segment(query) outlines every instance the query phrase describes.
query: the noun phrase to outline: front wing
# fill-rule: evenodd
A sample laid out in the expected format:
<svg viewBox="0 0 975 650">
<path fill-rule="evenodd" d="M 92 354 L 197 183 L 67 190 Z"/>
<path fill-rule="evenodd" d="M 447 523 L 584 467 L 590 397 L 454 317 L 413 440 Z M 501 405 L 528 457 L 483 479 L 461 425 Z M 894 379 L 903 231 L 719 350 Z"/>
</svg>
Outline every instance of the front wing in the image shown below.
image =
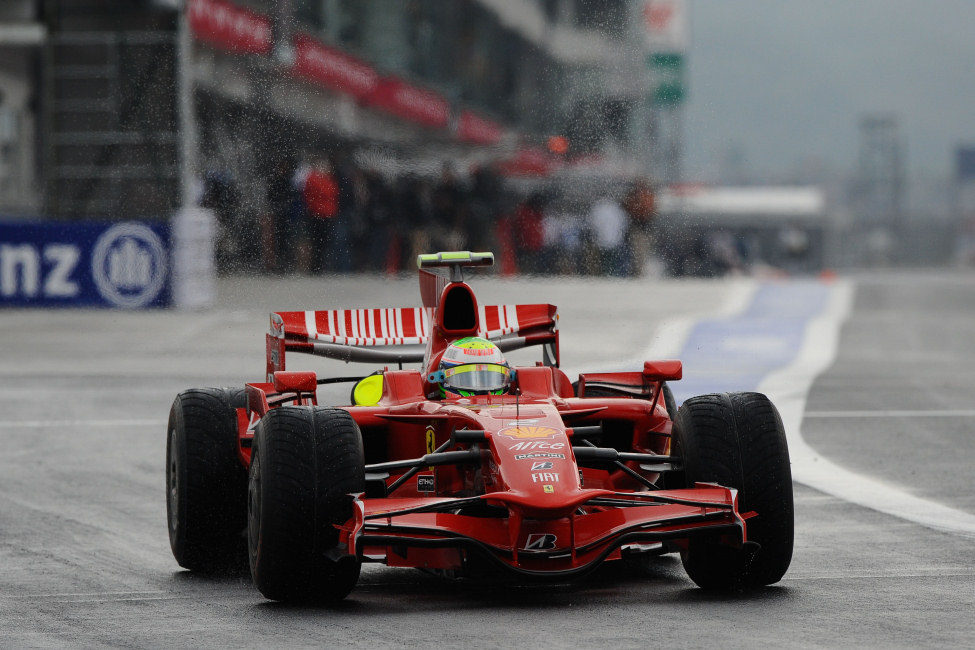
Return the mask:
<svg viewBox="0 0 975 650">
<path fill-rule="evenodd" d="M 492 493 L 470 498 L 356 499 L 355 517 L 339 529 L 348 552 L 365 560 L 382 561 L 389 565 L 454 570 L 462 566 L 464 553 L 480 556 L 513 573 L 530 577 L 573 577 L 589 572 L 606 560 L 620 558 L 621 548 L 667 541 L 683 547 L 693 537 L 710 536 L 737 548 L 747 541 L 745 518 L 737 511 L 737 490 L 710 484 L 698 484 L 692 489 L 645 492 L 615 492 L 608 490 L 583 490 L 586 497 L 579 507 L 566 516 L 541 517 L 538 511 L 525 511 L 507 498 L 512 493 Z M 458 513 L 484 507 L 494 508 L 494 516 L 478 516 Z"/>
</svg>

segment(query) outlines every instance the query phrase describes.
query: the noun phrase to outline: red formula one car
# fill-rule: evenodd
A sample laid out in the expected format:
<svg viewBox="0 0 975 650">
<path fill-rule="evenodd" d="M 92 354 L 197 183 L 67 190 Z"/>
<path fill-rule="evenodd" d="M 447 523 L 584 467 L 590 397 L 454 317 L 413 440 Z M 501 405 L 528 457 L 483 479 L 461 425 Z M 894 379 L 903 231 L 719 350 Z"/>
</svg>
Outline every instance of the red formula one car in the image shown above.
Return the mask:
<svg viewBox="0 0 975 650">
<path fill-rule="evenodd" d="M 792 486 L 786 438 L 777 411 L 765 396 L 754 393 L 713 394 L 689 399 L 677 411 L 666 382 L 682 378 L 680 361 L 647 360 L 640 371 L 582 374 L 573 383 L 560 368 L 557 307 L 547 304 L 482 306 L 463 279 L 463 268 L 494 263 L 491 253 L 427 254 L 419 257 L 422 308 L 273 312 L 267 339 L 267 378 L 240 389 L 190 389 L 175 398 L 168 425 L 167 486 L 170 542 L 178 564 L 193 571 L 212 571 L 242 557 L 245 537 L 253 580 L 263 595 L 276 600 L 339 599 L 355 586 L 363 561 L 441 571 L 449 575 L 512 575 L 524 578 L 565 580 L 626 556 L 678 551 L 690 578 L 703 588 L 748 588 L 778 582 L 790 564 L 793 540 Z M 511 382 L 502 394 L 445 394 L 437 383 L 445 349 L 457 340 L 480 336 L 505 351 L 540 345 L 543 360 L 533 366 L 502 369 Z M 314 372 L 285 370 L 286 354 L 296 352 L 387 366 L 370 376 L 318 378 Z M 318 406 L 319 385 L 353 382 L 352 406 Z M 407 363 L 421 363 L 420 369 L 401 369 Z"/>
</svg>

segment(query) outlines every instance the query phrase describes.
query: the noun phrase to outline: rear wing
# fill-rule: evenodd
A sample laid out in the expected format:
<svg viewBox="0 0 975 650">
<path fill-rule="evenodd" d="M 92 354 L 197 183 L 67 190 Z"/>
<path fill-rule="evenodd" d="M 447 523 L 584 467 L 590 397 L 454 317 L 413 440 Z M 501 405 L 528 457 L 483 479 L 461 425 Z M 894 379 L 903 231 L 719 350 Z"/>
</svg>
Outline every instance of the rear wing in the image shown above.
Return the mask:
<svg viewBox="0 0 975 650">
<path fill-rule="evenodd" d="M 306 353 L 350 362 L 407 363 L 422 361 L 436 322 L 433 306 L 413 308 L 400 308 L 273 312 L 270 317 L 270 330 L 267 336 L 267 376 L 272 376 L 275 371 L 285 370 L 285 356 L 288 351 Z M 558 348 L 557 307 L 549 304 L 477 306 L 477 328 L 478 336 L 492 340 L 504 351 L 543 344 L 545 364 L 558 366 Z"/>
</svg>

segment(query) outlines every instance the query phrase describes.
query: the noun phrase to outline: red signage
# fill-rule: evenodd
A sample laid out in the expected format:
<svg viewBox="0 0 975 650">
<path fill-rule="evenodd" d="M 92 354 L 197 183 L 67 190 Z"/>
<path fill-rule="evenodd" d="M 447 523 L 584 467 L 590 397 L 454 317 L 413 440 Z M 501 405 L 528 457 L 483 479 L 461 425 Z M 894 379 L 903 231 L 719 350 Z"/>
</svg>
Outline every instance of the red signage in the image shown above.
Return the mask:
<svg viewBox="0 0 975 650">
<path fill-rule="evenodd" d="M 675 12 L 675 5 L 664 2 L 658 2 L 656 3 L 647 3 L 643 8 L 644 19 L 649 28 L 654 31 L 664 31 L 670 26 L 670 22 Z"/>
<path fill-rule="evenodd" d="M 465 110 L 460 113 L 457 125 L 457 136 L 460 140 L 477 144 L 492 145 L 496 144 L 504 137 L 504 128 L 499 124 L 491 120 L 482 117 L 473 111 Z"/>
<path fill-rule="evenodd" d="M 449 121 L 450 107 L 449 103 L 437 93 L 416 87 L 394 77 L 385 77 L 380 80 L 370 99 L 370 103 L 377 108 L 400 118 L 433 128 L 446 127 Z"/>
<path fill-rule="evenodd" d="M 271 25 L 268 18 L 255 12 L 237 6 L 225 0 L 188 0 L 187 11 L 189 25 L 196 38 L 218 48 L 234 52 L 257 54 L 268 54 L 271 49 Z"/>
<path fill-rule="evenodd" d="M 523 148 L 513 156 L 506 160 L 501 161 L 498 166 L 500 173 L 507 176 L 545 176 L 553 172 L 558 164 L 545 150 L 533 148 Z"/>
<path fill-rule="evenodd" d="M 373 94 L 379 81 L 378 75 L 371 66 L 353 57 L 335 49 L 324 45 L 306 34 L 299 34 L 294 41 L 295 52 L 294 69 L 295 74 L 309 80 L 333 89 L 350 94 L 360 99 L 365 99 Z"/>
</svg>

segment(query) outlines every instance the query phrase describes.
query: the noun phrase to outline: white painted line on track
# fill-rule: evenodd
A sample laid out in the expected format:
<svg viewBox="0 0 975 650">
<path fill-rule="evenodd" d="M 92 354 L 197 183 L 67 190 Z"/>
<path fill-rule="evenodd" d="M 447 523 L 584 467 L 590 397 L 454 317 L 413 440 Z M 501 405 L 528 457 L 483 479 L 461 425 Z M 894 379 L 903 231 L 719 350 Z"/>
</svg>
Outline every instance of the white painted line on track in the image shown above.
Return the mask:
<svg viewBox="0 0 975 650">
<path fill-rule="evenodd" d="M 887 573 L 867 572 L 869 573 L 847 572 L 832 574 L 802 575 L 795 575 L 789 574 L 783 582 L 793 581 L 826 580 L 882 580 L 927 579 L 932 578 L 937 579 L 959 577 L 975 577 L 975 571 L 968 570 L 954 571 L 947 571 L 940 569 L 935 569 L 929 572 L 907 572 Z"/>
<path fill-rule="evenodd" d="M 102 386 L 72 386 L 45 386 L 41 388 L 32 387 L 10 388 L 0 388 L 0 398 L 15 398 L 34 397 L 40 392 L 47 394 L 82 395 L 104 395 L 107 391 L 113 394 L 140 395 L 175 394 L 175 390 L 171 386 L 153 387 L 129 386 L 110 387 Z M 105 377 L 112 376 L 106 373 Z"/>
<path fill-rule="evenodd" d="M 883 481 L 850 471 L 823 457 L 805 442 L 801 433 L 803 414 L 809 391 L 816 377 L 832 365 L 837 353 L 841 326 L 851 311 L 854 290 L 850 281 L 840 281 L 835 284 L 827 309 L 807 326 L 802 347 L 798 355 L 791 364 L 772 373 L 760 383 L 758 390 L 767 394 L 780 411 L 787 434 L 792 466 L 793 480 L 846 501 L 938 530 L 975 538 L 975 515 L 926 499 L 915 496 Z"/>
<path fill-rule="evenodd" d="M 651 344 L 636 357 L 642 368 L 642 360 L 673 358 L 681 351 L 694 325 L 701 320 L 702 316 L 694 317 L 686 316 L 665 320 L 658 329 Z M 750 278 L 743 278 L 731 282 L 723 301 L 716 311 L 707 315 L 706 318 L 716 319 L 731 318 L 743 312 L 749 305 L 758 288 L 758 282 Z"/>
<path fill-rule="evenodd" d="M 644 361 L 677 358 L 694 325 L 701 320 L 707 318 L 731 318 L 741 313 L 747 308 L 759 286 L 757 281 L 751 278 L 740 278 L 729 282 L 722 302 L 713 310 L 702 309 L 697 315 L 675 317 L 663 320 L 654 332 L 652 341 L 647 348 L 631 358 L 601 365 L 589 366 L 579 370 L 563 366 L 564 371 L 571 377 L 583 372 L 593 373 L 600 372 L 633 371 L 642 370 Z"/>
<path fill-rule="evenodd" d="M 0 429 L 7 428 L 46 428 L 69 427 L 93 427 L 116 426 L 162 426 L 166 425 L 166 420 L 158 419 L 92 419 L 88 420 L 35 420 L 13 421 L 0 421 Z"/>
<path fill-rule="evenodd" d="M 952 410 L 846 410 L 824 411 L 808 411 L 804 413 L 804 418 L 901 418 L 924 417 L 975 417 L 975 409 L 956 409 Z"/>
<path fill-rule="evenodd" d="M 116 591 L 94 592 L 82 592 L 23 594 L 0 594 L 0 599 L 29 600 L 29 599 L 54 598 L 99 597 L 97 598 L 111 597 L 126 597 L 157 596 L 171 594 L 172 592 L 157 590 L 149 591 Z"/>
</svg>

